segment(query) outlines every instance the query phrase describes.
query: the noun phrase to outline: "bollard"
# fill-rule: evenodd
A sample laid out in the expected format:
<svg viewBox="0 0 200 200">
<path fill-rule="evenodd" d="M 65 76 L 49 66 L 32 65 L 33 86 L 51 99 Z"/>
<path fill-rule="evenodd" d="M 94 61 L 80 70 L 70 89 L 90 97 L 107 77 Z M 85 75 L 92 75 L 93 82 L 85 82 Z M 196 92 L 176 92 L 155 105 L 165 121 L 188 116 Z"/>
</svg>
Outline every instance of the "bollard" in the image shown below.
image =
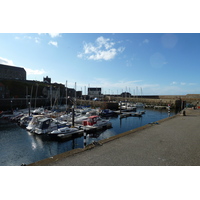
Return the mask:
<svg viewBox="0 0 200 200">
<path fill-rule="evenodd" d="M 186 116 L 186 111 L 184 109 L 183 114 L 183 116 Z"/>
<path fill-rule="evenodd" d="M 170 116 L 170 105 L 168 103 L 168 116 Z"/>
<path fill-rule="evenodd" d="M 86 146 L 86 132 L 84 130 L 84 149 Z"/>
</svg>

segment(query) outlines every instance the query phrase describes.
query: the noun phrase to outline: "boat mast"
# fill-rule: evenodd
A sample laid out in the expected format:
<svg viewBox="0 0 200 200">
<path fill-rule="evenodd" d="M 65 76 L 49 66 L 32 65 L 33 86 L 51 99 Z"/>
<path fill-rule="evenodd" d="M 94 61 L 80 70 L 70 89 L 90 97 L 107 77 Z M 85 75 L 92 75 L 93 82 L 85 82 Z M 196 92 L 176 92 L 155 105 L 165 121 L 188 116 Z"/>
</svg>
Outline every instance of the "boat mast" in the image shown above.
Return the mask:
<svg viewBox="0 0 200 200">
<path fill-rule="evenodd" d="M 76 108 L 76 81 L 75 83 L 75 97 L 74 104 L 74 108 Z"/>
<path fill-rule="evenodd" d="M 67 80 L 66 82 L 66 111 L 67 109 Z"/>
</svg>

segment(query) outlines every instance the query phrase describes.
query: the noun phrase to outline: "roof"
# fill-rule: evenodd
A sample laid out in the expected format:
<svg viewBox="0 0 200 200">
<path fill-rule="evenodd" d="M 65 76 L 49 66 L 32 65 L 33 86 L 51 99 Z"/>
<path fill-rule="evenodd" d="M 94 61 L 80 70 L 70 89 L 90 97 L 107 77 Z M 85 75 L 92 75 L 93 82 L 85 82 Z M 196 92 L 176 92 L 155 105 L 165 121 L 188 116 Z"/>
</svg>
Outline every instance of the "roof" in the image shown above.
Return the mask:
<svg viewBox="0 0 200 200">
<path fill-rule="evenodd" d="M 94 115 L 89 117 L 91 120 L 91 118 L 95 118 L 100 117 L 98 115 Z"/>
</svg>

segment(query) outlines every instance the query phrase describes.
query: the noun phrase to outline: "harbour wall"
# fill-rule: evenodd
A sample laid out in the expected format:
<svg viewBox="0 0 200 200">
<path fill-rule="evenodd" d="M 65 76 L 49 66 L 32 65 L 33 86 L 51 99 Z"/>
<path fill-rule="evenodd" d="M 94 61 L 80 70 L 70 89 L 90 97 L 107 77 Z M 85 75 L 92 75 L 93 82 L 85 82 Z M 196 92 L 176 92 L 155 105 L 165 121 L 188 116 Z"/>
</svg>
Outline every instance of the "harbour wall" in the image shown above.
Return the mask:
<svg viewBox="0 0 200 200">
<path fill-rule="evenodd" d="M 118 102 L 132 102 L 134 103 L 139 102 L 143 103 L 147 105 L 156 106 L 166 106 L 170 105 L 171 108 L 174 108 L 181 109 L 185 107 L 186 103 L 197 105 L 199 101 L 200 103 L 200 95 L 190 95 L 176 96 L 166 95 L 164 96 L 154 96 L 148 97 L 144 96 L 136 97 L 132 97 L 126 98 L 114 96 L 106 96 L 100 101 L 87 100 L 79 99 L 76 100 L 77 105 L 81 105 L 95 107 L 99 107 L 103 109 L 114 109 L 112 110 L 118 109 Z M 32 108 L 44 106 L 42 107 L 48 107 L 52 105 L 50 104 L 54 105 L 54 103 L 52 104 L 48 98 L 33 98 L 29 100 L 25 98 L 3 98 L 1 99 L 0 100 L 0 111 L 5 110 L 28 108 L 29 104 L 27 103 L 30 102 L 31 109 Z M 61 99 L 56 102 L 56 105 L 63 105 L 67 102 L 65 98 L 59 98 Z M 68 104 L 73 104 L 69 101 L 68 100 Z"/>
<path fill-rule="evenodd" d="M 81 105 L 90 105 L 93 107 L 100 107 L 103 109 L 118 109 L 118 102 L 131 102 L 133 103 L 140 102 L 147 105 L 154 106 L 166 106 L 170 105 L 171 108 L 175 108 L 179 109 L 180 108 L 185 107 L 186 101 L 182 99 L 162 99 L 158 99 L 140 98 L 137 99 L 133 98 L 128 98 L 125 100 L 124 98 L 116 97 L 114 98 L 109 99 L 111 100 L 103 101 L 94 101 L 82 100 L 78 100 L 77 103 Z"/>
</svg>

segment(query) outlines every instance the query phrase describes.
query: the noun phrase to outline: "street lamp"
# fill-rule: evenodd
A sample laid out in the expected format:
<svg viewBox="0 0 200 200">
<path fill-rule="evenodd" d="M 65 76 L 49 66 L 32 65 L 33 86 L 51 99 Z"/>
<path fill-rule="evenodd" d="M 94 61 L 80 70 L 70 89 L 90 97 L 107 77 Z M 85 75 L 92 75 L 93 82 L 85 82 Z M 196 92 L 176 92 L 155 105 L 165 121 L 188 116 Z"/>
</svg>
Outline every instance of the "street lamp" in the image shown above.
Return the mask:
<svg viewBox="0 0 200 200">
<path fill-rule="evenodd" d="M 72 127 L 74 127 L 74 101 L 70 99 L 69 95 L 68 98 L 71 102 L 72 104 L 72 108 L 71 106 L 72 110 Z"/>
<path fill-rule="evenodd" d="M 30 115 L 30 101 L 28 102 L 29 112 L 29 117 Z"/>
<path fill-rule="evenodd" d="M 11 102 L 11 111 L 13 114 L 12 103 L 12 99 Z"/>
</svg>

